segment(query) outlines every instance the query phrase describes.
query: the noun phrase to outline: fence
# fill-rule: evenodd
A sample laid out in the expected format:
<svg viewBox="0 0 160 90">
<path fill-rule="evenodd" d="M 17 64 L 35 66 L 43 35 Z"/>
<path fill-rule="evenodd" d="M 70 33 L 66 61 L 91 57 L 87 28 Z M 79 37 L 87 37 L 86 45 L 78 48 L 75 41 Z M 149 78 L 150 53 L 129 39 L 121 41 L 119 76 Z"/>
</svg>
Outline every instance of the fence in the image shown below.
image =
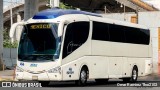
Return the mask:
<svg viewBox="0 0 160 90">
<path fill-rule="evenodd" d="M 17 48 L 4 48 L 3 51 L 3 61 L 6 67 L 10 68 L 14 67 L 15 63 L 16 65 L 17 55 Z"/>
</svg>

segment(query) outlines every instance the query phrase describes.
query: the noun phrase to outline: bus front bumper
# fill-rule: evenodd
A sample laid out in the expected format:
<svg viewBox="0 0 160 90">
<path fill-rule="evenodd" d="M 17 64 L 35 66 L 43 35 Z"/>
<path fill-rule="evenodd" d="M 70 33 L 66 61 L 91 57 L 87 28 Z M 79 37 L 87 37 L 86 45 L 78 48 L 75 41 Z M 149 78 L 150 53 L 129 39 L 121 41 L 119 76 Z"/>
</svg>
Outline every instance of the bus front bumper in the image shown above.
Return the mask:
<svg viewBox="0 0 160 90">
<path fill-rule="evenodd" d="M 16 79 L 19 80 L 28 80 L 41 81 L 61 81 L 62 79 L 62 74 L 58 73 L 49 73 L 47 72 L 35 74 L 27 72 L 16 72 Z"/>
</svg>

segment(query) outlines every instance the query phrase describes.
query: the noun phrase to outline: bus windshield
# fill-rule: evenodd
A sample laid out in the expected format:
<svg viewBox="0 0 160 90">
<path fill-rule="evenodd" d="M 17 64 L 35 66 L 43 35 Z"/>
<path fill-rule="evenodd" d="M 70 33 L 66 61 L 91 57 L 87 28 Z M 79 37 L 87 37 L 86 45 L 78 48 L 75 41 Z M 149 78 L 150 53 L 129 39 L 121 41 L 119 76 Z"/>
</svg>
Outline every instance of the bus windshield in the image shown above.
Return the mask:
<svg viewBox="0 0 160 90">
<path fill-rule="evenodd" d="M 61 41 L 61 37 L 58 37 L 57 33 L 58 31 L 58 24 L 56 23 L 34 23 L 30 24 L 24 25 L 22 34 L 21 35 L 18 51 L 18 60 L 21 61 L 49 61 L 47 60 L 53 61 L 59 58 L 60 49 Z"/>
</svg>

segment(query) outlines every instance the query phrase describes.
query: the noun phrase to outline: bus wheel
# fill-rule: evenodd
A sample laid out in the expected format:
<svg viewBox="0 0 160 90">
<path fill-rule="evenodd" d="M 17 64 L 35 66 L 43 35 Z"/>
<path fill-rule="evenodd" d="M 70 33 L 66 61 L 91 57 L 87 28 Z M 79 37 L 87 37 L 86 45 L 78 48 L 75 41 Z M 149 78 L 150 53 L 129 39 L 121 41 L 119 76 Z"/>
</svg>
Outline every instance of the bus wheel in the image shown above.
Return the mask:
<svg viewBox="0 0 160 90">
<path fill-rule="evenodd" d="M 132 71 L 131 82 L 136 82 L 138 77 L 138 70 L 136 66 L 135 65 Z"/>
<path fill-rule="evenodd" d="M 80 86 L 85 86 L 87 82 L 88 73 L 86 72 L 88 72 L 87 68 L 83 67 L 80 72 L 80 75 L 79 80 L 75 81 L 76 84 Z"/>
<path fill-rule="evenodd" d="M 108 83 L 108 80 L 110 79 L 95 79 L 96 83 L 99 84 L 104 84 Z"/>
<path fill-rule="evenodd" d="M 138 70 L 136 66 L 134 66 L 132 72 L 132 74 L 130 78 L 123 78 L 123 81 L 126 82 L 136 82 L 138 77 Z"/>
<path fill-rule="evenodd" d="M 50 81 L 39 81 L 40 84 L 41 82 L 42 87 L 47 87 L 49 85 Z"/>
</svg>

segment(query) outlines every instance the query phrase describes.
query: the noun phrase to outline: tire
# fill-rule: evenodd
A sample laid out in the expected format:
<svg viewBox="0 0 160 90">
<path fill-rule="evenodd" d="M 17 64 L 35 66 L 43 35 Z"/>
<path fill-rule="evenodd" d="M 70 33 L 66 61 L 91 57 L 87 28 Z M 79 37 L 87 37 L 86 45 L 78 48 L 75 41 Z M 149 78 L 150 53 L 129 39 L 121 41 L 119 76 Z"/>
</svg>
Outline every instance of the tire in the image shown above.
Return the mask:
<svg viewBox="0 0 160 90">
<path fill-rule="evenodd" d="M 136 66 L 134 66 L 132 72 L 132 74 L 130 78 L 123 78 L 123 82 L 136 82 L 138 77 L 138 70 Z"/>
<path fill-rule="evenodd" d="M 39 81 L 40 84 L 41 82 L 42 87 L 47 87 L 49 85 L 50 81 Z"/>
<path fill-rule="evenodd" d="M 131 82 L 136 82 L 138 77 L 138 71 L 137 67 L 134 66 L 133 70 L 132 71 L 131 81 L 130 79 Z"/>
<path fill-rule="evenodd" d="M 110 79 L 95 79 L 96 83 L 99 84 L 104 84 L 108 83 L 108 80 Z"/>
<path fill-rule="evenodd" d="M 88 75 L 87 71 L 88 72 L 87 68 L 85 68 L 83 67 L 80 72 L 79 80 L 75 81 L 76 85 L 81 86 L 85 86 L 87 82 Z"/>
</svg>

